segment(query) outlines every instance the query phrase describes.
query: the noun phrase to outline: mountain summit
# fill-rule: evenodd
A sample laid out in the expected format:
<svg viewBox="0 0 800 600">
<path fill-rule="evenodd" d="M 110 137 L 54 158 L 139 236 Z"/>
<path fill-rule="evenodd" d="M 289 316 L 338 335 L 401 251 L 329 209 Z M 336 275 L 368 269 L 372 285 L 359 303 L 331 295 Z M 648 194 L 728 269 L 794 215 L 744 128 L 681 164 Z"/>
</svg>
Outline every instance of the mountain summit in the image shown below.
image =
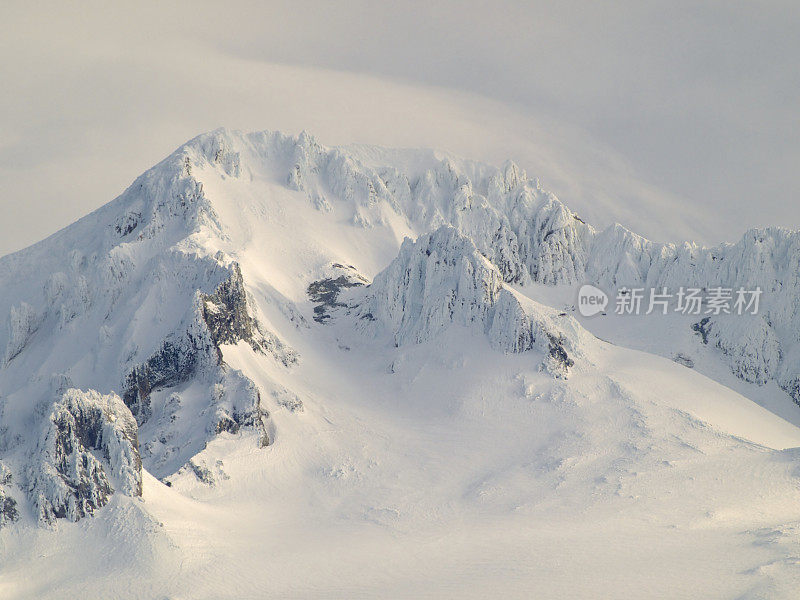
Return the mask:
<svg viewBox="0 0 800 600">
<path fill-rule="evenodd" d="M 730 552 L 731 589 L 787 591 L 776 583 L 798 575 L 795 562 L 770 562 L 798 549 L 790 533 L 800 520 L 794 448 L 800 439 L 800 233 L 777 228 L 749 231 L 738 243 L 706 248 L 692 243 L 657 245 L 618 225 L 598 232 L 511 161 L 498 168 L 426 150 L 394 150 L 364 146 L 327 148 L 308 135 L 217 130 L 192 139 L 139 178 L 117 199 L 36 245 L 0 259 L 0 353 L 0 563 L 26 562 L 63 589 L 111 596 L 146 575 L 148 592 L 239 597 L 249 589 L 235 574 L 243 568 L 252 587 L 285 595 L 415 594 L 421 581 L 439 580 L 444 595 L 478 595 L 465 576 L 475 563 L 430 564 L 446 547 L 462 559 L 477 551 L 492 574 L 480 586 L 509 585 L 501 567 L 510 563 L 523 587 L 502 589 L 514 596 L 537 577 L 536 561 L 552 550 L 567 579 L 594 562 L 574 549 L 602 555 L 614 531 L 624 540 L 665 540 L 658 558 L 667 566 L 652 582 L 708 590 L 700 572 L 676 583 L 670 570 L 683 562 Z M 583 320 L 574 308 L 574 290 L 588 282 L 616 295 L 627 288 L 762 289 L 758 314 L 629 319 L 606 314 Z M 598 573 L 635 564 L 637 550 L 613 549 Z M 389 590 L 378 577 L 355 578 L 378 561 L 398 565 Z M 83 564 L 64 554 L 60 536 L 82 552 Z M 389 538 L 398 550 L 375 555 Z M 103 560 L 120 576 L 103 576 Z M 28 588 L 11 569 L 12 585 Z"/>
</svg>

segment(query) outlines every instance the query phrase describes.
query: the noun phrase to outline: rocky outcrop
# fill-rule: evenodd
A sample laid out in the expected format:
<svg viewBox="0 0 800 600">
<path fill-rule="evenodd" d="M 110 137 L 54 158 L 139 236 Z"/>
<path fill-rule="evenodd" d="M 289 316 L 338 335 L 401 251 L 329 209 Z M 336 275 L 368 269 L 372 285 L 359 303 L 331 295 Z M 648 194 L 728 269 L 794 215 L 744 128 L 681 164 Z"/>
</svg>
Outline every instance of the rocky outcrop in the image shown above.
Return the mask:
<svg viewBox="0 0 800 600">
<path fill-rule="evenodd" d="M 200 294 L 200 302 L 202 309 L 202 320 L 216 349 L 220 362 L 222 357 L 220 346 L 228 344 L 235 344 L 241 341 L 247 342 L 255 351 L 270 355 L 285 366 L 290 366 L 296 363 L 298 359 L 297 353 L 285 344 L 274 334 L 264 328 L 252 314 L 243 278 L 238 263 L 233 262 L 230 267 L 230 276 L 218 286 L 214 294 Z"/>
<path fill-rule="evenodd" d="M 705 317 L 693 325 L 692 329 L 699 335 L 704 344 L 710 344 L 719 349 L 726 357 L 734 374 L 745 381 L 761 385 L 776 377 L 782 359 L 779 340 L 770 326 L 761 316 L 757 315 L 752 318 L 729 315 L 723 315 L 714 317 Z"/>
<path fill-rule="evenodd" d="M 230 277 L 219 285 L 214 294 L 201 296 L 203 320 L 208 328 L 212 340 L 217 347 L 223 344 L 234 344 L 242 340 L 247 342 L 256 350 L 262 350 L 262 343 L 261 336 L 255 321 L 251 316 L 248 308 L 247 297 L 241 272 L 238 263 L 232 263 Z"/>
<path fill-rule="evenodd" d="M 12 473 L 9 467 L 0 460 L 0 528 L 18 520 L 19 516 L 17 501 L 11 496 L 10 487 L 12 483 Z"/>
<path fill-rule="evenodd" d="M 19 306 L 12 306 L 9 317 L 9 337 L 5 354 L 5 362 L 9 362 L 18 356 L 25 347 L 31 337 L 39 327 L 40 321 L 40 317 L 32 306 L 26 302 L 22 302 Z"/>
<path fill-rule="evenodd" d="M 486 336 L 493 347 L 506 353 L 517 353 L 535 350 L 545 354 L 545 366 L 554 373 L 565 375 L 574 362 L 570 355 L 578 345 L 574 341 L 577 325 L 568 317 L 558 317 L 554 311 L 520 298 L 504 285 L 498 269 L 479 253 L 473 242 L 452 227 L 444 226 L 433 233 L 421 236 L 416 242 L 406 239 L 397 258 L 366 288 L 365 296 L 356 313 L 370 323 L 364 327 L 390 332 L 396 346 L 428 341 L 455 324 Z M 568 325 L 574 330 L 569 334 L 562 325 Z"/>
<path fill-rule="evenodd" d="M 149 435 L 141 451 L 148 468 L 159 477 L 167 476 L 178 468 L 214 436 L 224 432 L 236 434 L 244 427 L 254 427 L 259 433 L 262 447 L 271 443 L 267 423 L 270 414 L 262 405 L 260 392 L 253 382 L 241 372 L 226 365 L 223 359 L 223 346 L 245 341 L 254 351 L 271 356 L 281 364 L 288 367 L 298 362 L 297 354 L 275 335 L 265 329 L 254 316 L 239 266 L 234 261 L 227 269 L 228 275 L 211 294 L 196 292 L 192 315 L 185 326 L 168 337 L 157 352 L 128 372 L 124 384 L 124 400 Z M 183 394 L 206 398 L 201 402 L 184 403 Z"/>
<path fill-rule="evenodd" d="M 133 368 L 126 377 L 123 397 L 125 402 L 140 424 L 146 422 L 151 415 L 150 395 L 155 390 L 162 388 L 169 388 L 190 380 L 195 373 L 201 350 L 196 342 L 190 335 L 186 335 L 182 339 L 166 340 L 160 349 L 144 363 Z"/>
<path fill-rule="evenodd" d="M 55 404 L 46 388 L 51 372 L 70 374 L 82 389 L 119 390 L 122 404 L 142 439 L 142 454 L 159 477 L 175 471 L 217 434 L 253 427 L 261 432 L 261 444 L 269 443 L 267 412 L 261 405 L 259 389 L 244 375 L 222 362 L 222 347 L 243 341 L 287 366 L 297 362 L 296 354 L 255 318 L 238 264 L 219 250 L 208 251 L 199 232 L 224 240 L 225 232 L 197 174 L 209 167 L 229 178 L 241 176 L 240 155 L 231 136 L 214 134 L 194 140 L 142 175 L 117 199 L 40 244 L 0 259 L 0 314 L 6 315 L 7 326 L 0 328 L 0 366 L 3 382 L 20 382 L 5 388 L 0 404 L 7 417 L 0 417 L 0 457 L 16 475 L 0 486 L 0 519 L 6 523 L 27 512 L 19 503 L 32 502 L 43 523 L 59 518 L 78 520 L 103 506 L 114 491 L 135 494 L 113 459 L 114 432 L 103 430 L 101 414 L 116 415 L 115 402 L 97 400 L 89 390 L 80 399 L 66 393 L 72 383 L 59 384 Z M 29 430 L 31 424 L 42 424 L 41 436 Z"/>
<path fill-rule="evenodd" d="M 588 247 L 595 230 L 579 219 L 551 193 L 542 189 L 537 180 L 529 179 L 524 171 L 510 161 L 499 170 L 472 162 L 429 158 L 430 167 L 420 173 L 402 171 L 389 164 L 383 167 L 370 167 L 340 149 L 327 149 L 306 133 L 295 139 L 270 138 L 267 144 L 288 146 L 294 161 L 286 179 L 288 187 L 305 193 L 313 205 L 329 207 L 334 204 L 352 211 L 352 221 L 356 226 L 369 227 L 386 224 L 384 208 L 388 207 L 409 220 L 418 231 L 430 231 L 444 224 L 450 224 L 471 238 L 480 252 L 495 264 L 505 281 L 522 283 L 530 280 L 552 284 L 575 281 L 584 272 Z"/>
<path fill-rule="evenodd" d="M 229 267 L 230 276 L 218 286 L 213 294 L 199 294 L 201 326 L 207 330 L 209 338 L 217 353 L 218 362 L 222 360 L 221 345 L 235 344 L 241 341 L 248 343 L 255 351 L 270 355 L 285 366 L 294 365 L 298 359 L 296 352 L 281 341 L 276 335 L 262 327 L 261 323 L 253 316 L 241 271 L 238 263 L 234 262 Z M 207 349 L 206 339 L 201 344 L 201 349 Z"/>
<path fill-rule="evenodd" d="M 175 473 L 214 436 L 253 427 L 261 431 L 263 444 L 270 440 L 261 395 L 278 410 L 301 411 L 302 403 L 296 395 L 257 389 L 251 380 L 222 361 L 226 345 L 243 343 L 289 367 L 298 356 L 264 325 L 249 298 L 239 265 L 223 252 L 247 247 L 247 236 L 272 231 L 268 223 L 306 201 L 335 220 L 353 224 L 346 256 L 375 247 L 366 264 L 373 270 L 393 250 L 400 235 L 421 236 L 416 243 L 405 242 L 396 260 L 369 286 L 343 266 L 307 287 L 317 322 L 329 322 L 334 312 L 356 312 L 359 328 L 401 345 L 425 342 L 451 327 L 468 328 L 501 352 L 541 354 L 544 367 L 561 376 L 580 359 L 580 331 L 574 321 L 516 294 L 511 284 L 593 282 L 612 294 L 619 287 L 759 287 L 764 291 L 760 314 L 729 319 L 715 316 L 697 324 L 698 338 L 719 350 L 739 377 L 757 383 L 775 381 L 800 404 L 800 233 L 777 228 L 749 231 L 739 242 L 706 249 L 695 244 L 655 244 L 617 225 L 597 232 L 511 161 L 499 168 L 422 151 L 396 151 L 373 148 L 326 148 L 306 133 L 296 137 L 266 132 L 244 134 L 219 130 L 193 139 L 140 177 L 116 200 L 35 246 L 0 259 L 0 312 L 8 322 L 0 331 L 4 392 L 0 401 L 9 416 L 0 422 L 0 457 L 14 469 L 15 479 L 0 485 L 2 519 L 13 519 L 27 490 L 26 463 L 16 461 L 36 443 L 26 428 L 50 413 L 50 405 L 37 403 L 52 372 L 69 373 L 83 389 L 118 390 L 141 428 L 143 460 L 159 478 Z M 46 443 L 63 450 L 33 453 L 51 476 L 32 479 L 46 488 L 43 513 L 75 518 L 95 510 L 119 484 L 76 414 L 58 408 Z M 293 322 L 304 307 L 265 284 L 261 291 Z M 274 213 L 266 214 L 258 196 L 286 184 Z M 327 257 L 340 247 L 304 237 Z M 237 195 L 246 186 L 253 194 L 253 207 L 243 205 Z M 71 467 L 41 456 L 70 455 Z M 85 450 L 68 453 L 65 440 Z M 58 407 L 69 386 L 59 386 Z M 220 198 L 210 199 L 202 181 Z M 243 225 L 250 216 L 262 222 Z"/>
<path fill-rule="evenodd" d="M 59 518 L 77 521 L 105 505 L 115 491 L 130 496 L 140 496 L 142 492 L 142 465 L 139 453 L 137 424 L 131 413 L 120 398 L 113 394 L 103 395 L 93 390 L 83 391 L 72 388 L 68 390 L 52 404 L 50 411 L 44 417 L 38 441 L 26 468 L 27 492 L 35 507 L 40 523 L 47 524 Z"/>
<path fill-rule="evenodd" d="M 143 363 L 134 367 L 125 378 L 123 398 L 140 423 L 144 423 L 151 415 L 150 396 L 154 390 L 174 387 L 192 379 L 200 369 L 212 370 L 223 365 L 221 345 L 245 341 L 256 351 L 270 354 L 286 366 L 296 363 L 298 355 L 274 335 L 263 330 L 251 314 L 241 272 L 237 263 L 232 263 L 229 277 L 218 286 L 213 294 L 197 293 L 195 317 L 185 331 L 174 334 L 163 343 L 160 349 Z"/>
<path fill-rule="evenodd" d="M 17 521 L 19 516 L 16 500 L 8 495 L 4 490 L 0 489 L 0 529 L 4 526 Z"/>
<path fill-rule="evenodd" d="M 346 305 L 338 300 L 340 293 L 346 289 L 365 285 L 369 281 L 358 273 L 355 267 L 334 263 L 331 267 L 333 275 L 313 282 L 307 286 L 307 293 L 311 301 L 315 304 L 314 311 L 314 320 L 320 323 L 324 323 L 330 319 L 333 311 Z"/>
</svg>

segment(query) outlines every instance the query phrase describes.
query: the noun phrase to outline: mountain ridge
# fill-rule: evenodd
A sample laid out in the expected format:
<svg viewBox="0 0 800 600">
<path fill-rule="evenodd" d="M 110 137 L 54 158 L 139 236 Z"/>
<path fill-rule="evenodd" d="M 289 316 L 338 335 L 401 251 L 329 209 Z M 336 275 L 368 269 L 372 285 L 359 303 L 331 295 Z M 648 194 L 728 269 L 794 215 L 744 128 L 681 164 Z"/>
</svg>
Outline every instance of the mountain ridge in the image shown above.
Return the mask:
<svg viewBox="0 0 800 600">
<path fill-rule="evenodd" d="M 9 314 L 9 332 L 0 341 L 4 354 L 2 395 L 8 428 L 21 428 L 10 416 L 30 413 L 29 397 L 48 397 L 47 383 L 53 376 L 66 377 L 86 393 L 119 394 L 138 422 L 142 457 L 147 469 L 165 479 L 173 475 L 218 434 L 255 426 L 264 446 L 276 435 L 269 414 L 287 403 L 302 406 L 297 394 L 280 381 L 301 357 L 289 341 L 310 324 L 303 315 L 307 288 L 334 264 L 358 264 L 367 285 L 360 313 L 388 325 L 397 342 L 410 338 L 420 343 L 436 336 L 452 318 L 463 325 L 477 322 L 500 352 L 540 351 L 551 375 L 566 376 L 580 350 L 580 324 L 561 332 L 559 311 L 535 306 L 511 287 L 535 283 L 553 286 L 589 281 L 612 289 L 635 285 L 761 285 L 778 299 L 766 298 L 766 315 L 738 320 L 710 319 L 704 341 L 721 349 L 737 376 L 760 385 L 773 379 L 798 402 L 800 351 L 793 343 L 800 326 L 798 267 L 800 263 L 800 233 L 776 228 L 750 230 L 739 242 L 706 249 L 695 244 L 655 244 L 617 224 L 598 232 L 511 161 L 497 168 L 428 151 L 326 148 L 305 132 L 295 137 L 273 132 L 242 133 L 221 129 L 195 137 L 135 180 L 118 198 L 36 245 L 0 259 L 0 313 Z M 251 377 L 225 363 L 223 347 L 241 342 L 275 362 L 276 376 L 269 393 L 255 385 Z M 442 248 L 464 284 L 446 284 L 456 271 L 443 271 L 437 284 L 414 290 L 410 270 L 437 276 L 429 254 L 414 266 L 409 261 L 427 244 Z M 261 309 L 252 299 L 249 274 L 263 282 L 257 292 L 269 300 Z M 426 321 L 412 326 L 401 324 L 413 315 L 421 301 Z M 15 454 L 13 441 L 3 454 L 13 463 L 31 461 Z M 451 300 L 461 303 L 449 318 L 439 315 Z M 408 294 L 408 305 L 392 305 L 393 299 Z M 432 290 L 443 283 L 448 291 L 438 298 Z M 49 347 L 46 331 L 58 333 Z M 489 283 L 466 284 L 472 276 Z M 399 240 L 418 237 L 416 245 Z"/>
<path fill-rule="evenodd" d="M 0 589 L 10 597 L 343 597 L 507 597 L 641 595 L 642 589 L 670 589 L 676 596 L 794 597 L 799 580 L 797 465 L 800 410 L 777 384 L 791 382 L 795 364 L 797 232 L 755 229 L 737 243 L 705 248 L 692 243 L 659 246 L 617 225 L 599 233 L 510 161 L 496 168 L 430 151 L 325 147 L 309 135 L 216 131 L 196 137 L 133 182 L 117 199 L 44 241 L 0 261 L 0 389 Z M 613 296 L 619 286 L 763 285 L 763 310 L 759 315 L 621 316 L 582 317 L 575 309 L 575 286 L 591 281 Z"/>
</svg>

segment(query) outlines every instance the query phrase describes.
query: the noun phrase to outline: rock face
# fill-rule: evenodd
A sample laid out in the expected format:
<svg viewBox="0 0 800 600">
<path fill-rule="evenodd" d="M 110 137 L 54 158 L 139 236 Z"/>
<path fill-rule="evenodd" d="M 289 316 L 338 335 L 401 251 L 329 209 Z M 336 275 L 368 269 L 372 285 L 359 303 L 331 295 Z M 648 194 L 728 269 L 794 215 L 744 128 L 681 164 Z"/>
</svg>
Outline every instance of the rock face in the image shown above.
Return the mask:
<svg viewBox="0 0 800 600">
<path fill-rule="evenodd" d="M 184 331 L 173 334 L 164 341 L 159 349 L 143 363 L 134 367 L 125 378 L 124 400 L 141 424 L 151 416 L 150 393 L 155 390 L 174 387 L 191 380 L 200 369 L 213 369 L 222 365 L 221 345 L 244 341 L 260 352 L 270 352 L 287 365 L 296 362 L 296 355 L 276 338 L 269 338 L 262 334 L 255 319 L 250 315 L 242 276 L 238 264 L 232 263 L 231 275 L 218 286 L 214 294 L 197 294 L 195 312 L 195 318 Z"/>
<path fill-rule="evenodd" d="M 160 388 L 172 387 L 189 380 L 194 375 L 198 360 L 198 349 L 195 340 L 188 336 L 181 340 L 166 340 L 160 349 L 144 363 L 133 368 L 126 378 L 124 396 L 125 403 L 131 410 L 141 425 L 150 418 L 152 412 L 150 400 L 151 392 Z"/>
<path fill-rule="evenodd" d="M 12 306 L 9 318 L 9 339 L 6 347 L 5 358 L 5 362 L 9 362 L 15 358 L 24 348 L 29 339 L 37 331 L 39 324 L 39 318 L 32 306 L 24 302 L 17 306 Z"/>
<path fill-rule="evenodd" d="M 213 295 L 200 294 L 200 301 L 202 308 L 202 320 L 207 328 L 212 343 L 216 349 L 219 361 L 223 360 L 220 346 L 227 344 L 235 344 L 241 341 L 247 342 L 254 351 L 270 355 L 276 360 L 287 367 L 298 363 L 298 354 L 282 341 L 279 337 L 265 329 L 252 314 L 243 278 L 238 263 L 233 262 L 230 267 L 230 277 L 222 282 Z"/>
<path fill-rule="evenodd" d="M 10 494 L 10 485 L 12 481 L 12 475 L 11 471 L 7 465 L 0 461 L 0 528 L 18 520 L 19 514 L 17 506 L 17 502 Z"/>
<path fill-rule="evenodd" d="M 5 491 L 0 490 L 0 527 L 17 521 L 19 517 L 16 501 L 11 497 L 6 495 Z"/>
<path fill-rule="evenodd" d="M 705 317 L 691 327 L 698 333 L 704 343 L 715 346 L 726 356 L 734 374 L 745 381 L 761 385 L 778 376 L 782 357 L 780 343 L 772 328 L 761 316 L 755 314 L 752 318 L 728 315 L 715 317 Z"/>
<path fill-rule="evenodd" d="M 557 325 L 555 312 L 529 301 L 524 304 L 512 291 L 504 286 L 499 270 L 480 254 L 472 241 L 452 227 L 444 226 L 431 234 L 423 235 L 416 242 L 406 239 L 397 258 L 365 289 L 366 296 L 360 305 L 357 314 L 377 331 L 389 331 L 396 346 L 428 341 L 452 325 L 458 325 L 487 336 L 492 347 L 504 352 L 515 353 L 537 350 L 545 355 L 547 366 L 563 376 L 574 363 L 569 353 L 577 347 L 576 338 L 578 327 L 570 317 L 563 317 Z"/>
<path fill-rule="evenodd" d="M 231 268 L 231 276 L 219 285 L 213 295 L 202 295 L 202 310 L 203 320 L 208 328 L 213 343 L 218 347 L 223 344 L 234 344 L 242 340 L 247 342 L 256 350 L 262 350 L 262 337 L 254 320 L 251 316 L 248 307 L 246 293 L 242 276 L 238 263 L 232 263 Z"/>
<path fill-rule="evenodd" d="M 69 389 L 55 402 L 45 416 L 36 447 L 27 466 L 27 492 L 35 507 L 40 523 L 47 524 L 59 518 L 77 521 L 105 505 L 114 491 L 130 496 L 140 496 L 142 492 L 142 465 L 138 445 L 138 428 L 133 416 L 120 398 L 114 394 L 102 395 L 94 390 L 84 391 Z"/>
<path fill-rule="evenodd" d="M 674 291 L 681 287 L 761 290 L 758 314 L 713 315 L 699 319 L 693 328 L 700 334 L 699 338 L 719 349 L 727 360 L 733 373 L 746 381 L 759 384 L 773 380 L 800 404 L 797 384 L 800 371 L 800 348 L 798 334 L 800 325 L 800 233 L 777 228 L 748 231 L 737 244 L 725 244 L 712 248 L 702 248 L 693 244 L 673 245 L 654 244 L 618 227 L 598 235 L 585 278 L 597 283 L 609 291 L 622 287 L 668 288 Z"/>
<path fill-rule="evenodd" d="M 262 406 L 260 392 L 244 374 L 228 367 L 223 360 L 222 346 L 245 341 L 254 351 L 269 355 L 286 367 L 297 363 L 297 355 L 276 336 L 263 329 L 251 313 L 240 267 L 234 261 L 229 268 L 230 275 L 218 285 L 213 295 L 197 292 L 194 304 L 194 317 L 183 330 L 170 335 L 156 352 L 142 364 L 134 366 L 125 378 L 124 400 L 135 415 L 140 425 L 147 423 L 157 432 L 156 439 L 148 441 L 142 452 L 150 467 L 159 476 L 165 476 L 178 466 L 175 455 L 180 439 L 184 444 L 191 433 L 181 429 L 186 426 L 178 422 L 182 408 L 180 393 L 171 393 L 197 380 L 207 389 L 208 405 L 199 418 L 193 416 L 192 423 L 205 422 L 203 443 L 212 436 L 222 432 L 237 433 L 243 427 L 254 427 L 259 430 L 263 446 L 270 442 L 265 422 L 270 413 Z M 154 421 L 151 395 L 158 391 L 161 401 Z M 192 448 L 197 446 L 199 432 L 195 432 Z M 177 454 L 184 461 L 191 457 Z"/>
<path fill-rule="evenodd" d="M 362 286 L 368 283 L 367 279 L 360 275 L 354 267 L 335 263 L 331 268 L 336 272 L 333 276 L 324 278 L 313 282 L 307 287 L 307 293 L 312 302 L 316 305 L 314 309 L 314 320 L 323 324 L 331 318 L 331 312 L 346 305 L 338 300 L 340 293 L 345 289 Z"/>
<path fill-rule="evenodd" d="M 263 446 L 270 442 L 265 422 L 270 413 L 262 406 L 260 393 L 252 382 L 240 372 L 230 369 L 223 361 L 221 346 L 245 341 L 258 353 L 268 354 L 287 367 L 297 363 L 297 355 L 276 336 L 263 329 L 251 313 L 239 264 L 233 262 L 229 269 L 230 275 L 218 285 L 213 294 L 196 293 L 193 318 L 184 329 L 171 334 L 156 352 L 143 363 L 133 367 L 125 378 L 123 398 L 141 426 L 148 422 L 157 433 L 155 440 L 149 440 L 142 451 L 151 469 L 160 476 L 169 474 L 176 450 L 170 440 L 181 440 L 190 433 L 181 431 L 182 424 L 177 423 L 181 408 L 181 396 L 170 391 L 186 386 L 193 381 L 201 381 L 207 390 L 208 403 L 199 420 L 205 423 L 203 444 L 211 436 L 222 432 L 237 433 L 241 427 L 256 427 L 260 432 Z M 159 391 L 161 402 L 154 422 L 151 395 Z M 181 454 L 181 461 L 191 458 Z M 195 432 L 195 444 L 199 433 Z M 197 424 L 198 417 L 191 419 Z"/>
</svg>

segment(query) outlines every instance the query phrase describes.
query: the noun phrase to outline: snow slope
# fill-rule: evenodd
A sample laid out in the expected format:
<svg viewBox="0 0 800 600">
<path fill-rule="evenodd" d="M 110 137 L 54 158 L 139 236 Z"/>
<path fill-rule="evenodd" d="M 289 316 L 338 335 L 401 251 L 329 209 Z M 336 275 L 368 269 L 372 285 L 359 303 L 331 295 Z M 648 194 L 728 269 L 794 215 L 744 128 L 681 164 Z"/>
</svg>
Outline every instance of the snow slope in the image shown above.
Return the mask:
<svg viewBox="0 0 800 600">
<path fill-rule="evenodd" d="M 616 226 L 598 233 L 511 163 L 499 169 L 427 151 L 324 147 L 311 137 L 220 130 L 197 137 L 138 179 L 117 200 L 31 248 L 0 259 L 0 313 L 8 316 L 0 383 L 0 508 L 0 596 L 5 597 L 486 597 L 793 597 L 800 579 L 800 495 L 796 463 L 800 437 L 791 397 L 796 367 L 798 234 L 778 229 L 752 232 L 737 244 L 707 250 L 694 245 L 658 246 Z M 576 284 L 588 280 L 604 285 L 764 285 L 766 314 L 725 329 L 708 346 L 683 323 L 604 319 L 582 321 L 563 308 Z M 774 340 L 775 356 L 748 350 L 760 332 Z M 669 359 L 684 350 L 700 357 L 694 370 Z"/>
</svg>

